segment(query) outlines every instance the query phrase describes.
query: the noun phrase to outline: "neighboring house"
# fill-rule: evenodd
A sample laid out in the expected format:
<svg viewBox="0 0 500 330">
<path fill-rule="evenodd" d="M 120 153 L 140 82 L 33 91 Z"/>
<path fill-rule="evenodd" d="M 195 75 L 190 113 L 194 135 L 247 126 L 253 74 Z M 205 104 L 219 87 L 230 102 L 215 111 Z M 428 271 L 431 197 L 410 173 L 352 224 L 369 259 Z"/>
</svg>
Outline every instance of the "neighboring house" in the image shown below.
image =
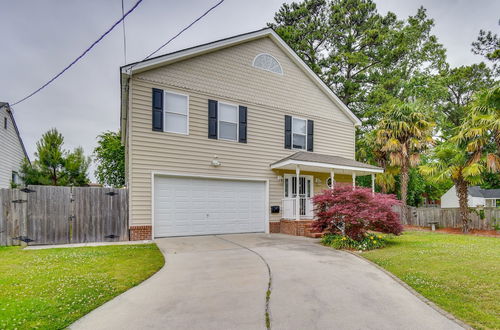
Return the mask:
<svg viewBox="0 0 500 330">
<path fill-rule="evenodd" d="M 500 207 L 500 189 L 482 189 L 478 186 L 472 186 L 468 188 L 468 201 L 469 207 L 475 207 L 479 206 L 490 207 Z M 441 208 L 459 208 L 459 203 L 458 198 L 456 192 L 455 186 L 452 186 L 441 198 Z"/>
<path fill-rule="evenodd" d="M 183 50 L 121 67 L 122 98 L 121 119 L 122 140 L 126 148 L 126 178 L 130 195 L 130 239 L 208 234 L 280 231 L 280 220 L 311 220 L 313 216 L 311 197 L 332 183 L 353 184 L 356 175 L 371 175 L 382 172 L 380 168 L 355 161 L 355 128 L 361 122 L 272 29 L 263 29 Z M 294 221 L 285 221 L 287 227 Z"/>
<path fill-rule="evenodd" d="M 26 151 L 21 138 L 11 109 L 8 103 L 0 102 L 0 173 L 0 188 L 11 188 L 11 183 L 20 184 L 21 182 L 19 174 L 21 163 L 25 157 L 28 158 Z"/>
</svg>

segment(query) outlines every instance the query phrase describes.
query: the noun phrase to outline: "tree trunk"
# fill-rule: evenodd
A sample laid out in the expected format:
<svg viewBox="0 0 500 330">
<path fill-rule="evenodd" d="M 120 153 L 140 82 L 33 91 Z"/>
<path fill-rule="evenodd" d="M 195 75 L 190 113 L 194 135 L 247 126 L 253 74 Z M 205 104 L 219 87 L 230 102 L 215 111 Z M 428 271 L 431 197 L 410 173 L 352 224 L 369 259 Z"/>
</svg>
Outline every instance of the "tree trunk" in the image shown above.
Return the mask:
<svg viewBox="0 0 500 330">
<path fill-rule="evenodd" d="M 403 160 L 400 173 L 400 196 L 402 203 L 402 208 L 404 211 L 402 212 L 403 218 L 403 223 L 407 223 L 406 220 L 408 219 L 409 211 L 408 207 L 407 206 L 407 196 L 409 177 L 409 168 L 406 160 Z"/>
<path fill-rule="evenodd" d="M 469 229 L 469 221 L 468 198 L 468 187 L 467 182 L 464 181 L 462 177 L 455 181 L 456 193 L 459 201 L 460 213 L 462 224 L 462 229 L 463 233 L 468 233 Z"/>
</svg>

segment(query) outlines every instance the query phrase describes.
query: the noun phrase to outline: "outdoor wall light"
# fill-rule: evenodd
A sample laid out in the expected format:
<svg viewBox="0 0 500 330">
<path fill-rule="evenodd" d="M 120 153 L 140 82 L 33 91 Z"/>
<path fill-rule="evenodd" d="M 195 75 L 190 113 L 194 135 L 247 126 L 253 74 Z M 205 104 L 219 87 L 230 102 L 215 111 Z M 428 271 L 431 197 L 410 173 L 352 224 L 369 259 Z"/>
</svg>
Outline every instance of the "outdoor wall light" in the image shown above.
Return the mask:
<svg viewBox="0 0 500 330">
<path fill-rule="evenodd" d="M 320 184 L 322 183 L 322 180 L 319 178 L 315 178 L 315 183 L 319 185 Z"/>
<path fill-rule="evenodd" d="M 283 181 L 283 177 L 282 176 L 278 176 L 275 178 L 279 181 L 277 182 L 282 182 Z"/>
<path fill-rule="evenodd" d="M 216 155 L 214 155 L 214 157 L 212 161 L 211 160 L 211 164 L 213 167 L 217 167 L 221 166 L 221 162 L 218 160 L 218 156 Z"/>
</svg>

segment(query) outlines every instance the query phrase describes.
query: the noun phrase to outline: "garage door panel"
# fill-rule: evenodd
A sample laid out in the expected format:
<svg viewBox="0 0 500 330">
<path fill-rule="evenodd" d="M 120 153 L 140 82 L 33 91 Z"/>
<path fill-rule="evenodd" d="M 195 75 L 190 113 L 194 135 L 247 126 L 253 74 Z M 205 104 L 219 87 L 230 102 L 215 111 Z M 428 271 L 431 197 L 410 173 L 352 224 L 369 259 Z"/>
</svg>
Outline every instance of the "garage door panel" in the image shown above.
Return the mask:
<svg viewBox="0 0 500 330">
<path fill-rule="evenodd" d="M 174 177 L 160 177 L 155 177 L 155 208 L 154 212 L 155 222 L 155 237 L 232 233 L 255 232 L 264 232 L 266 216 L 265 183 L 259 182 L 207 179 Z"/>
</svg>

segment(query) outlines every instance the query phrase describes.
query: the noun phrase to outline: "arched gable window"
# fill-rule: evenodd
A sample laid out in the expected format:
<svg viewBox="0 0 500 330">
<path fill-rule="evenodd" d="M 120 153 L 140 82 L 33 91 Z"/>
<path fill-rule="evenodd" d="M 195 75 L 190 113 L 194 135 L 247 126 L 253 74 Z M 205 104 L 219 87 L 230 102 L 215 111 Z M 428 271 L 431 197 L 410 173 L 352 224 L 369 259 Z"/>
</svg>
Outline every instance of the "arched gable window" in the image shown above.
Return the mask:
<svg viewBox="0 0 500 330">
<path fill-rule="evenodd" d="M 266 53 L 264 53 L 256 56 L 253 61 L 253 66 L 257 68 L 275 73 L 279 74 L 283 74 L 283 71 L 281 66 L 277 59 L 271 55 Z"/>
</svg>

